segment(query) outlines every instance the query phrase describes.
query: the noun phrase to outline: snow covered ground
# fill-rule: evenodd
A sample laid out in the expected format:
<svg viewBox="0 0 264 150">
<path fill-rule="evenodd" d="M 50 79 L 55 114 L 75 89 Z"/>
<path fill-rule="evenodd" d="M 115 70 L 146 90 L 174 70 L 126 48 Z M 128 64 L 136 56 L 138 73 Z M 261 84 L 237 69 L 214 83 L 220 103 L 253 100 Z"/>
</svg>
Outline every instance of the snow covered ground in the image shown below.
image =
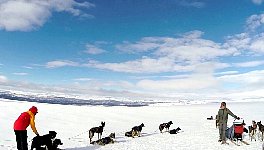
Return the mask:
<svg viewBox="0 0 264 150">
<path fill-rule="evenodd" d="M 0 98 L 0 150 L 10 150 L 16 148 L 15 138 L 13 130 L 13 123 L 21 112 L 28 110 L 33 104 L 39 108 L 39 112 L 36 117 L 36 127 L 41 135 L 46 134 L 51 130 L 54 130 L 58 133 L 56 138 L 60 138 L 64 144 L 61 148 L 69 150 L 157 150 L 174 150 L 172 149 L 182 150 L 260 150 L 262 146 L 263 142 L 259 141 L 250 141 L 247 133 L 244 138 L 250 145 L 242 145 L 239 147 L 231 143 L 228 145 L 222 145 L 217 142 L 218 138 L 218 129 L 215 128 L 215 121 L 209 121 L 205 119 L 211 115 L 215 117 L 219 107 L 219 103 L 209 104 L 193 105 L 155 106 L 133 107 L 113 106 L 115 107 L 93 106 L 83 106 L 63 105 L 39 103 L 5 100 Z M 262 120 L 264 123 L 264 102 L 227 103 L 228 108 L 235 114 L 245 119 L 246 126 L 250 125 L 253 119 L 257 121 Z M 91 127 L 99 126 L 101 121 L 105 121 L 106 125 L 103 133 L 103 137 L 108 136 L 111 132 L 115 132 L 117 137 L 115 143 L 104 146 L 92 145 L 89 144 L 88 131 Z M 183 130 L 179 134 L 173 135 L 166 133 L 161 134 L 158 130 L 159 123 L 173 121 L 171 129 L 179 127 Z M 131 130 L 132 127 L 142 123 L 146 124 L 142 133 L 142 137 L 130 138 L 124 136 L 124 132 Z M 30 141 L 34 136 L 29 126 L 28 133 L 29 147 L 31 143 Z M 232 124 L 232 117 L 229 117 L 229 124 Z M 93 139 L 97 140 L 97 134 Z"/>
</svg>

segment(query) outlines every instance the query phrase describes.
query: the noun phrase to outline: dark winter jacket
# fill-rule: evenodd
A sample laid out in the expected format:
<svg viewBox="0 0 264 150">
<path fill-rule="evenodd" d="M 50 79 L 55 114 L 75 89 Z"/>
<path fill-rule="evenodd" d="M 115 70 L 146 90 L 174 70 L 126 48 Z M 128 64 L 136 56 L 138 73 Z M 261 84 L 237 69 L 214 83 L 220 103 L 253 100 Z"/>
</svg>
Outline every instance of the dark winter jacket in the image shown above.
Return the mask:
<svg viewBox="0 0 264 150">
<path fill-rule="evenodd" d="M 228 108 L 223 108 L 225 109 L 219 109 L 217 117 L 218 123 L 227 123 L 228 119 L 228 115 L 230 115 L 235 118 L 237 119 L 238 117 L 231 112 Z"/>
</svg>

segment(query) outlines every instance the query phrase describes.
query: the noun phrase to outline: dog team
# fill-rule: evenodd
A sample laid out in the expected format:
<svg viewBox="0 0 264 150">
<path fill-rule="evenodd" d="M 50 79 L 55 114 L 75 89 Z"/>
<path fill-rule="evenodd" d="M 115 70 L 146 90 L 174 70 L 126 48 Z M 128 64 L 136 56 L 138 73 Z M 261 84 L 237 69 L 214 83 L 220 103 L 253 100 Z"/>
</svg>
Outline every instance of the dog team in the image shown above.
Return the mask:
<svg viewBox="0 0 264 150">
<path fill-rule="evenodd" d="M 38 112 L 38 111 L 37 107 L 33 106 L 27 111 L 22 113 L 21 114 L 14 123 L 14 131 L 16 136 L 17 148 L 19 150 L 28 150 L 27 135 L 27 130 L 26 130 L 29 125 L 31 126 L 32 130 L 36 135 L 33 139 L 32 142 L 31 146 L 31 150 L 47 150 L 45 149 L 52 150 L 59 150 L 58 146 L 63 144 L 60 139 L 55 139 L 57 133 L 54 131 L 49 131 L 49 133 L 45 135 L 41 136 L 39 134 L 35 126 L 35 116 Z M 90 144 L 94 144 L 103 145 L 111 143 L 114 143 L 115 133 L 112 133 L 107 137 L 102 138 L 102 136 L 103 130 L 105 126 L 105 122 L 101 122 L 101 125 L 98 127 L 94 127 L 89 130 L 89 134 Z M 136 136 L 140 137 L 141 135 L 142 128 L 145 127 L 143 123 L 138 126 L 134 126 L 131 130 L 125 133 L 125 136 L 134 138 Z M 162 134 L 162 132 L 165 127 L 165 130 L 171 134 L 177 134 L 181 129 L 178 127 L 177 129 L 169 130 L 170 126 L 174 122 L 170 121 L 167 123 L 163 123 L 159 125 L 159 130 Z M 99 134 L 98 135 L 98 140 L 96 141 L 92 141 L 92 139 L 95 133 Z"/>
<path fill-rule="evenodd" d="M 101 126 L 98 127 L 94 127 L 89 130 L 89 134 L 90 144 L 95 144 L 95 143 L 99 145 L 105 145 L 110 143 L 114 143 L 115 133 L 111 133 L 108 137 L 102 138 L 101 137 L 103 131 L 104 125 L 105 127 L 105 122 L 101 122 Z M 125 133 L 125 136 L 134 138 L 136 136 L 140 137 L 141 135 L 142 128 L 146 126 L 142 123 L 138 126 L 135 126 L 129 131 Z M 172 121 L 167 122 L 169 123 L 163 123 L 159 125 L 159 129 L 162 134 L 162 130 L 165 128 L 167 132 L 169 132 L 171 134 L 177 134 L 181 129 L 178 127 L 177 129 L 169 130 L 170 127 L 172 123 L 173 125 Z M 92 141 L 92 139 L 95 133 L 98 133 L 98 140 L 96 141 Z"/>
</svg>

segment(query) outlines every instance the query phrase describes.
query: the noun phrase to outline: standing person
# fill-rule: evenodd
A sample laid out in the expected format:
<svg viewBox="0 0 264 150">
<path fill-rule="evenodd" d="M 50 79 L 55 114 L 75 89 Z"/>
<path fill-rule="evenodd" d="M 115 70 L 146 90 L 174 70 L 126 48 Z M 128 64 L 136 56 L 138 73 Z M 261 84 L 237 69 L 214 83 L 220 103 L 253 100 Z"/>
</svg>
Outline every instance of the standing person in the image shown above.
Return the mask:
<svg viewBox="0 0 264 150">
<path fill-rule="evenodd" d="M 30 125 L 32 129 L 33 133 L 34 132 L 38 137 L 39 135 L 36 129 L 35 124 L 35 116 L 38 112 L 38 111 L 37 107 L 33 106 L 28 110 L 30 111 L 23 112 L 14 123 L 14 131 L 16 136 L 17 148 L 19 150 L 28 150 L 27 136 L 27 132 L 26 128 Z"/>
<path fill-rule="evenodd" d="M 226 144 L 226 131 L 227 127 L 228 115 L 230 115 L 235 118 L 239 120 L 240 118 L 235 115 L 227 108 L 226 107 L 226 103 L 224 102 L 222 102 L 220 108 L 218 112 L 217 118 L 219 125 L 219 135 L 220 137 L 219 142 L 222 142 L 222 144 Z"/>
</svg>

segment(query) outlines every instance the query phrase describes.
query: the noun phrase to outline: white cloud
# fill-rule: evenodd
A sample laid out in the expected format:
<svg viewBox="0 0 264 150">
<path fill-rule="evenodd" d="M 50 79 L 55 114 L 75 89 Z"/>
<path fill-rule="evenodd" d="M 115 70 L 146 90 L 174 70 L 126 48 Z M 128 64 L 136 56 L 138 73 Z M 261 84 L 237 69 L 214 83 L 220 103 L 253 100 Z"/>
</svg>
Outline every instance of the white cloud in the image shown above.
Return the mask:
<svg viewBox="0 0 264 150">
<path fill-rule="evenodd" d="M 197 77 L 182 79 L 165 80 L 161 81 L 157 80 L 143 80 L 139 82 L 138 82 L 137 86 L 146 90 L 163 91 L 184 91 L 188 90 L 189 92 L 193 92 L 193 90 L 198 90 L 214 87 L 216 83 L 215 79 L 209 76 L 199 76 L 199 78 Z"/>
<path fill-rule="evenodd" d="M 47 62 L 45 66 L 47 68 L 56 68 L 68 66 L 78 66 L 79 64 L 78 63 L 66 60 L 57 60 L 55 61 Z"/>
<path fill-rule="evenodd" d="M 53 11 L 62 12 L 68 12 L 75 16 L 78 16 L 83 14 L 80 9 L 77 8 L 82 7 L 89 8 L 94 6 L 93 4 L 86 2 L 80 3 L 73 0 L 63 0 L 65 1 L 57 0 L 48 1 L 36 0 L 3 0 L 1 1 L 0 2 L 0 29 L 3 29 L 7 31 L 30 31 L 42 26 L 48 19 L 52 14 Z"/>
<path fill-rule="evenodd" d="M 262 65 L 264 65 L 264 61 L 251 61 L 247 62 L 235 63 L 233 65 L 236 67 L 256 67 Z"/>
<path fill-rule="evenodd" d="M 193 1 L 195 2 L 186 0 L 182 0 L 177 2 L 182 6 L 189 7 L 199 8 L 203 8 L 205 5 L 205 3 L 203 2 Z"/>
<path fill-rule="evenodd" d="M 86 46 L 86 50 L 83 52 L 90 54 L 96 55 L 97 54 L 105 53 L 106 51 L 104 49 L 100 48 L 100 45 L 102 44 L 91 44 L 87 43 Z"/>
<path fill-rule="evenodd" d="M 181 35 L 183 37 L 187 39 L 194 39 L 202 37 L 202 34 L 203 36 L 204 32 L 198 30 L 194 30 L 194 31 L 187 32 Z"/>
<path fill-rule="evenodd" d="M 263 3 L 263 0 L 252 0 L 253 3 L 259 5 Z"/>
<path fill-rule="evenodd" d="M 225 43 L 224 42 L 224 47 L 237 50 L 237 54 L 240 54 L 241 51 L 246 50 L 249 48 L 250 43 L 252 39 L 250 38 L 248 33 L 239 33 L 241 34 L 237 34 L 232 36 L 228 36 Z"/>
<path fill-rule="evenodd" d="M 131 43 L 126 41 L 122 44 L 116 45 L 116 48 L 121 51 L 129 53 L 131 53 L 146 52 L 152 50 L 159 47 L 159 44 L 158 43 L 154 43 L 153 39 L 155 40 L 154 38 L 150 37 L 146 37 L 148 38 L 143 38 L 141 41 L 137 42 L 134 44 Z"/>
<path fill-rule="evenodd" d="M 135 91 L 135 86 L 131 83 L 127 81 L 121 81 L 123 80 L 117 81 L 110 81 L 106 80 L 108 81 L 96 80 L 92 80 L 94 81 L 90 82 L 89 86 L 90 86 L 97 89 L 111 90 L 114 91 L 124 91 L 129 89 L 133 91 L 134 89 Z"/>
<path fill-rule="evenodd" d="M 0 83 L 6 83 L 8 81 L 7 77 L 0 75 Z"/>
<path fill-rule="evenodd" d="M 14 30 L 26 31 L 34 29 L 34 28 L 42 26 L 46 21 L 51 14 L 51 13 L 45 6 L 27 1 L 16 1 L 10 0 L 12 1 L 7 1 L 0 3 L 0 28 L 4 29 L 8 31 L 16 31 Z"/>
<path fill-rule="evenodd" d="M 218 57 L 223 56 L 227 56 L 231 55 L 236 51 L 232 50 L 228 50 L 224 49 L 218 44 L 208 40 L 200 39 L 190 39 L 192 40 L 186 39 L 167 39 L 172 41 L 166 42 L 154 53 L 158 56 L 168 56 L 176 59 L 176 61 L 189 61 L 194 62 L 199 61 L 205 61 L 212 60 Z"/>
<path fill-rule="evenodd" d="M 257 71 L 253 71 L 241 74 L 230 75 L 226 75 L 219 77 L 218 78 L 219 82 L 226 84 L 230 83 L 236 86 L 236 89 L 241 91 L 246 90 L 256 90 L 260 88 L 264 88 L 264 70 L 255 70 Z"/>
<path fill-rule="evenodd" d="M 102 63 L 95 61 L 91 61 L 87 64 L 84 65 L 88 67 L 93 67 L 95 68 L 109 70 L 117 72 L 132 73 L 153 73 L 174 72 L 190 72 L 196 69 L 198 65 L 203 65 L 210 64 L 216 69 L 221 69 L 225 68 L 230 67 L 230 65 L 225 63 L 213 62 L 206 62 L 202 63 L 198 62 L 191 64 L 186 64 L 176 63 L 172 60 L 166 57 L 163 57 L 156 59 L 146 57 L 142 57 L 144 58 L 132 61 L 129 61 L 121 63 Z"/>
<path fill-rule="evenodd" d="M 144 56 L 138 59 L 119 63 L 102 63 L 95 61 L 90 61 L 86 66 L 102 69 L 105 69 L 119 72 L 138 73 L 150 73 L 173 72 L 182 72 L 191 71 L 198 65 L 205 63 L 210 63 L 214 62 L 216 68 L 224 68 L 229 66 L 227 64 L 221 63 L 215 61 L 218 57 L 234 55 L 237 51 L 236 49 L 227 47 L 221 44 L 208 40 L 201 38 L 203 32 L 199 31 L 194 31 L 183 34 L 180 38 L 166 37 L 146 37 L 135 43 L 126 42 L 116 47 L 124 52 L 132 53 L 131 52 L 137 53 L 146 52 L 152 53 L 148 56 Z"/>
<path fill-rule="evenodd" d="M 224 72 L 218 72 L 213 74 L 218 75 L 222 75 L 220 76 L 224 75 L 228 75 L 237 74 L 240 72 L 236 71 L 226 71 Z"/>
<path fill-rule="evenodd" d="M 92 60 L 85 64 L 78 64 L 74 62 L 65 61 L 67 62 L 56 61 L 47 63 L 46 67 L 51 68 L 61 67 L 66 66 L 83 66 L 90 67 L 118 72 L 131 73 L 152 73 L 175 72 L 189 72 L 194 70 L 197 66 L 207 64 L 213 64 L 215 69 L 222 69 L 231 66 L 217 61 L 218 57 L 234 55 L 238 50 L 227 47 L 225 45 L 201 38 L 203 32 L 194 30 L 181 35 L 182 36 L 177 38 L 171 37 L 144 37 L 139 41 L 134 43 L 126 42 L 117 46 L 118 49 L 124 52 L 130 53 L 133 52 L 137 53 L 148 52 L 146 55 L 134 60 L 130 60 L 122 62 L 104 63 Z M 100 48 L 106 42 L 96 42 L 93 44 L 88 43 L 86 46 L 87 48 L 87 53 L 94 54 L 98 54 L 105 51 Z"/>
<path fill-rule="evenodd" d="M 253 39 L 249 47 L 250 49 L 258 53 L 264 53 L 264 34 L 260 34 L 258 35 L 257 35 L 255 39 Z"/>
<path fill-rule="evenodd" d="M 14 75 L 23 76 L 28 75 L 28 73 L 20 72 L 16 72 L 18 73 L 13 73 Z"/>
<path fill-rule="evenodd" d="M 247 55 L 262 54 L 264 53 L 264 33 L 259 33 L 251 35 L 248 34 L 250 33 L 242 33 L 233 36 L 229 36 L 227 39 L 225 45 L 224 43 L 224 47 L 228 48 L 229 49 L 233 49 L 237 52 L 233 55 L 238 55 L 243 54 Z"/>
<path fill-rule="evenodd" d="M 247 20 L 246 23 L 247 29 L 251 30 L 252 31 L 256 30 L 258 28 L 264 24 L 264 14 L 258 14 L 260 15 L 253 14 L 255 15 L 251 15 Z"/>
<path fill-rule="evenodd" d="M 94 79 L 89 78 L 78 78 L 73 80 L 78 81 L 90 81 Z"/>
<path fill-rule="evenodd" d="M 177 61 L 202 61 L 211 60 L 217 57 L 222 56 L 227 56 L 231 55 L 235 53 L 235 50 L 233 49 L 226 48 L 222 45 L 213 41 L 204 39 L 201 38 L 203 32 L 199 31 L 194 31 L 181 35 L 183 36 L 179 38 L 167 37 L 152 37 L 144 38 L 140 41 L 135 44 L 127 44 L 126 46 L 130 47 L 134 47 L 136 50 L 140 50 L 142 45 L 143 51 L 154 50 L 154 54 L 158 57 L 164 57 L 164 56 L 175 59 Z M 141 45 L 136 44 L 141 42 Z M 147 46 L 143 45 L 145 44 L 149 45 Z M 148 46 L 151 45 L 153 46 Z"/>
<path fill-rule="evenodd" d="M 247 18 L 246 23 L 246 31 L 242 33 L 230 36 L 228 36 L 225 43 L 223 44 L 225 48 L 232 49 L 236 50 L 238 52 L 234 55 L 244 55 L 248 56 L 257 55 L 262 55 L 264 52 L 264 31 L 263 33 L 264 25 L 264 14 L 254 14 Z"/>
<path fill-rule="evenodd" d="M 210 88 L 215 87 L 219 84 L 218 83 L 216 79 L 213 75 L 214 67 L 212 64 L 203 64 L 196 67 L 193 74 L 184 78 L 179 79 L 161 80 L 142 80 L 137 83 L 137 86 L 146 90 L 163 91 L 187 91 L 192 92 L 197 90 L 201 90 Z"/>
<path fill-rule="evenodd" d="M 122 63 L 100 63 L 95 61 L 91 61 L 85 66 L 93 67 L 101 69 L 105 69 L 114 71 L 118 72 L 137 73 L 152 73 L 165 72 L 169 71 L 173 69 L 173 67 L 181 67 L 179 66 L 174 66 L 174 65 L 171 60 L 170 60 L 166 58 L 153 59 L 148 57 L 144 57 L 141 59 L 135 60 Z"/>
<path fill-rule="evenodd" d="M 23 68 L 29 69 L 33 69 L 33 67 L 29 66 L 23 66 Z"/>
<path fill-rule="evenodd" d="M 85 2 L 81 3 L 74 0 L 53 0 L 49 2 L 50 7 L 53 7 L 56 11 L 61 12 L 65 11 L 70 13 L 74 15 L 74 16 L 78 16 L 82 14 L 87 15 L 89 14 L 85 14 L 79 9 L 77 9 L 81 7 L 86 8 L 88 8 L 95 7 L 95 5 L 91 3 L 87 2 Z"/>
</svg>

